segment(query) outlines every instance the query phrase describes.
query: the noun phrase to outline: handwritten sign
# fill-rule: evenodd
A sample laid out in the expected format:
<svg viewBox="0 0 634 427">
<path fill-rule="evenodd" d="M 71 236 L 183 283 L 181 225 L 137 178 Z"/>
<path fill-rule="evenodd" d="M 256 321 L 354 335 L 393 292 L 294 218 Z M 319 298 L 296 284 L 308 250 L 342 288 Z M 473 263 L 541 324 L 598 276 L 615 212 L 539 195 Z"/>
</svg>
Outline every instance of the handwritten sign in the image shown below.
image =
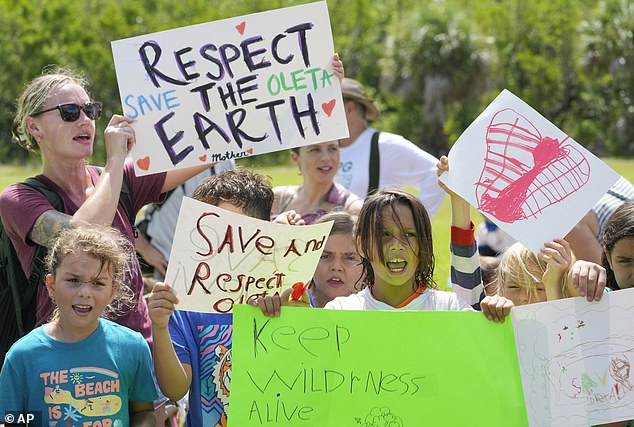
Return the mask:
<svg viewBox="0 0 634 427">
<path fill-rule="evenodd" d="M 608 423 L 614 421 L 634 419 L 634 379 L 630 370 L 634 359 L 634 335 L 631 328 L 634 309 L 634 288 L 605 294 L 600 302 L 588 302 L 579 297 L 522 306 L 513 308 L 512 314 L 529 422 L 531 426 L 578 427 Z"/>
<path fill-rule="evenodd" d="M 134 125 L 137 143 L 132 151 L 137 175 L 141 175 L 206 163 L 233 159 L 346 137 L 348 133 L 339 82 L 332 70 L 333 41 L 326 2 L 308 4 L 164 31 L 111 42 L 124 115 L 137 120 Z"/>
<path fill-rule="evenodd" d="M 449 152 L 450 171 L 440 177 L 441 181 L 492 220 L 503 230 L 535 252 L 551 239 L 563 237 L 590 209 L 596 202 L 618 179 L 618 174 L 512 93 L 505 89 L 460 136 Z"/>
<path fill-rule="evenodd" d="M 527 426 L 511 323 L 497 324 L 487 320 L 480 312 L 421 312 L 345 311 L 284 307 L 279 318 L 265 318 L 259 309 L 248 306 L 235 306 L 234 322 L 231 395 L 228 418 L 230 425 L 245 426 L 273 425 L 294 426 L 461 426 Z"/>
<path fill-rule="evenodd" d="M 186 197 L 182 202 L 165 280 L 174 287 L 180 302 L 178 308 L 184 310 L 226 313 L 231 311 L 234 304 L 246 303 L 257 297 L 279 293 L 299 282 L 305 283 L 312 278 L 332 226 L 332 222 L 307 226 L 292 226 L 272 223 L 238 214 Z"/>
</svg>

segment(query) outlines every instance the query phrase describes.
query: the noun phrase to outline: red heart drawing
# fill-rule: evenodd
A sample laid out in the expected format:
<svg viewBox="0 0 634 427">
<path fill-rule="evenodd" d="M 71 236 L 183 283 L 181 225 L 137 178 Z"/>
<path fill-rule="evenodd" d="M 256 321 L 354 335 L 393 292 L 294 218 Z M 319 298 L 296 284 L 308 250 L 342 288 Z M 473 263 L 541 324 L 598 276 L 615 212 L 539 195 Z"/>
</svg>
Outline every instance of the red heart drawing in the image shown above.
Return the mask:
<svg viewBox="0 0 634 427">
<path fill-rule="evenodd" d="M 331 115 L 337 100 L 333 99 L 326 103 L 322 103 L 322 109 L 327 115 L 329 118 Z"/>
<path fill-rule="evenodd" d="M 570 144 L 563 145 L 569 137 L 567 136 L 560 142 L 555 138 L 541 135 L 540 131 L 525 117 L 512 109 L 506 108 L 494 114 L 487 128 L 486 137 L 487 150 L 484 165 L 479 179 L 476 185 L 476 196 L 479 211 L 490 214 L 502 222 L 510 223 L 538 216 L 545 208 L 560 202 L 576 192 L 588 182 L 590 174 L 590 166 L 584 154 Z"/>
<path fill-rule="evenodd" d="M 253 154 L 253 149 L 251 148 L 252 149 L 247 149 L 246 151 L 249 155 Z"/>
<path fill-rule="evenodd" d="M 247 22 L 243 21 L 235 27 L 241 35 L 243 35 L 246 27 L 246 23 Z"/>
<path fill-rule="evenodd" d="M 150 163 L 150 159 L 149 157 L 145 157 L 138 160 L 137 161 L 137 166 L 141 169 L 146 171 L 149 169 Z"/>
<path fill-rule="evenodd" d="M 207 155 L 205 154 L 203 155 L 202 155 L 198 157 L 201 162 L 205 162 L 207 158 Z"/>
</svg>

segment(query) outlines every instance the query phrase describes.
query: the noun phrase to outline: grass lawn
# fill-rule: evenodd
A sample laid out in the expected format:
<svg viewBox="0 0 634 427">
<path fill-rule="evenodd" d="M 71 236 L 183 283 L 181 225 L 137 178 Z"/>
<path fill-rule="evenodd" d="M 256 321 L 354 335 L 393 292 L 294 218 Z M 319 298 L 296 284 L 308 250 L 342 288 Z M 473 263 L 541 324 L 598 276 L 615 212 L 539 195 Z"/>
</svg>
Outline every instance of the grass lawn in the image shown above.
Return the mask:
<svg viewBox="0 0 634 427">
<path fill-rule="evenodd" d="M 449 199 L 446 198 L 432 221 L 433 228 L 434 250 L 436 258 L 436 264 L 434 277 L 439 287 L 445 288 L 448 280 L 449 273 L 450 206 Z M 254 167 L 257 171 L 270 176 L 274 185 L 297 184 L 301 183 L 301 177 L 297 173 L 297 168 L 289 163 L 277 166 L 263 167 Z M 8 184 L 23 180 L 27 177 L 38 173 L 40 167 L 0 165 L 0 189 L 4 189 Z M 634 182 L 634 159 L 607 158 L 603 160 L 620 174 L 627 178 L 630 182 Z M 481 217 L 476 210 L 472 208 L 472 217 L 475 223 L 481 222 Z"/>
</svg>

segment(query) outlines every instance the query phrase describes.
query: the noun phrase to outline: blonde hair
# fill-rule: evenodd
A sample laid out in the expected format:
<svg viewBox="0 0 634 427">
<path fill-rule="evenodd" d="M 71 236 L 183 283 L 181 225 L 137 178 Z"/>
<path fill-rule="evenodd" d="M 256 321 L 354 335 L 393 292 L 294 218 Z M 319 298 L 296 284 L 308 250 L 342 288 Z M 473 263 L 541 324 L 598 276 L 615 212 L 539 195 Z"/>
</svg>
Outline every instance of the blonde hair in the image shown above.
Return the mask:
<svg viewBox="0 0 634 427">
<path fill-rule="evenodd" d="M 520 287 L 528 290 L 529 304 L 532 297 L 536 296 L 537 292 L 537 284 L 542 282 L 542 278 L 547 267 L 547 263 L 539 258 L 537 255 L 521 243 L 517 242 L 508 248 L 504 253 L 497 269 L 497 274 L 498 294 L 505 297 L 505 289 L 507 289 L 510 283 L 514 283 Z"/>
<path fill-rule="evenodd" d="M 41 110 L 48 99 L 55 90 L 68 84 L 77 84 L 86 90 L 87 82 L 84 77 L 68 68 L 64 68 L 57 66 L 52 66 L 44 69 L 43 74 L 35 78 L 28 83 L 17 101 L 17 106 L 16 113 L 12 125 L 12 134 L 13 138 L 20 146 L 29 151 L 34 152 L 39 151 L 39 145 L 28 130 L 26 124 L 26 118 Z"/>
<path fill-rule="evenodd" d="M 117 293 L 113 302 L 107 307 L 102 316 L 107 318 L 119 315 L 129 308 L 133 307 L 135 299 L 134 293 L 124 280 L 130 271 L 135 252 L 130 242 L 121 232 L 111 227 L 86 224 L 77 227 L 67 228 L 61 231 L 50 247 L 45 262 L 47 272 L 55 277 L 56 271 L 65 257 L 82 253 L 100 261 L 102 272 L 105 268 L 111 273 L 113 281 L 112 286 L 117 285 Z M 59 313 L 56 306 L 52 320 L 58 319 Z"/>
</svg>

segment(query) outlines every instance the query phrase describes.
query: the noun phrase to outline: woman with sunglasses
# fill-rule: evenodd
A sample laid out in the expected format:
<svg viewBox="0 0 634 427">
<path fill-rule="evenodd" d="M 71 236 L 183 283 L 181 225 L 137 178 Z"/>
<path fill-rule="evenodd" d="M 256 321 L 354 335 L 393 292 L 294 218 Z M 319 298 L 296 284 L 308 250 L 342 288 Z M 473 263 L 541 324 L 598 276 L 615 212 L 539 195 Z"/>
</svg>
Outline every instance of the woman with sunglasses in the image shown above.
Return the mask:
<svg viewBox="0 0 634 427">
<path fill-rule="evenodd" d="M 13 137 L 26 150 L 41 153 L 42 173 L 36 177 L 58 194 L 63 202 L 63 211 L 57 211 L 39 191 L 23 184 L 11 184 L 0 195 L 0 216 L 14 246 L 23 269 L 28 276 L 37 245 L 47 246 L 52 237 L 62 229 L 84 223 L 113 226 L 134 242 L 134 232 L 124 208 L 118 202 L 123 180 L 129 182 L 135 214 L 144 204 L 160 201 L 162 193 L 171 190 L 210 165 L 139 177 L 135 176 L 132 163 L 125 158 L 136 141 L 131 119 L 116 114 L 112 116 L 104 132 L 107 163 L 100 174 L 96 167 L 87 165 L 87 159 L 92 155 L 96 129 L 95 124 L 102 114 L 102 105 L 92 100 L 86 90 L 86 81 L 66 70 L 54 69 L 30 81 L 18 100 L 16 116 L 13 123 Z M 115 320 L 119 323 L 138 331 L 151 343 L 151 325 L 146 304 L 142 296 L 143 284 L 138 261 L 127 282 L 134 292 L 137 299 L 136 307 Z M 46 322 L 51 315 L 53 306 L 43 283 L 36 292 L 36 326 Z M 75 309 L 79 316 L 90 306 L 90 302 L 77 301 Z"/>
</svg>

